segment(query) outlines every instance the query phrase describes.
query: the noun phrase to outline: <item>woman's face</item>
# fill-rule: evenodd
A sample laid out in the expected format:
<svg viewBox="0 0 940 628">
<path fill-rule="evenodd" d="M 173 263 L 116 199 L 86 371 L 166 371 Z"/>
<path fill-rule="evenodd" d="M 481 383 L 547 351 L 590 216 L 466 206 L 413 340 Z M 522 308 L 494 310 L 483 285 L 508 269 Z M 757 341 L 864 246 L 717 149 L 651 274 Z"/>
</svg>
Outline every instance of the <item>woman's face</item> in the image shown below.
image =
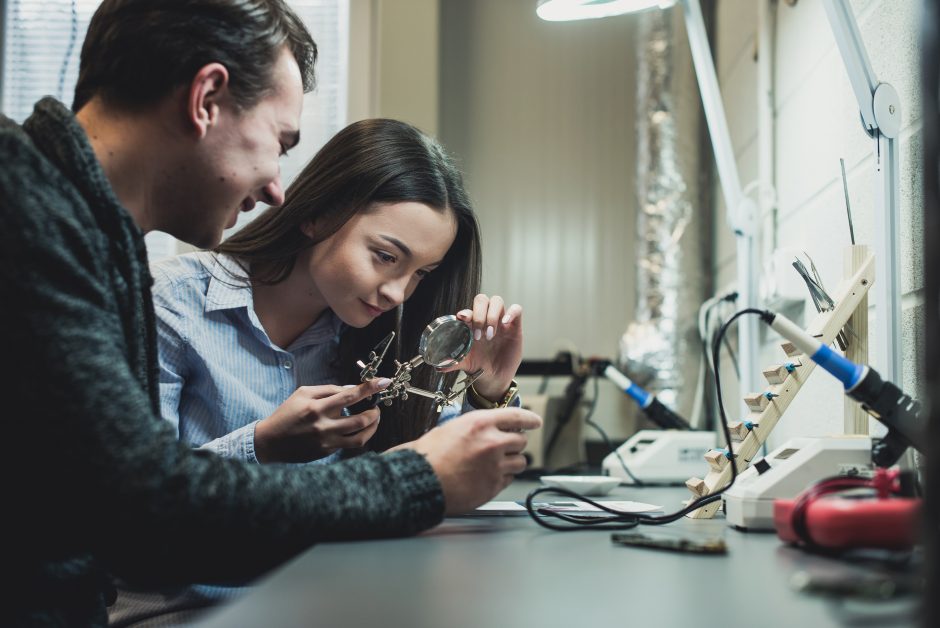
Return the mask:
<svg viewBox="0 0 940 628">
<path fill-rule="evenodd" d="M 300 257 L 300 263 L 305 263 L 312 287 L 341 320 L 352 327 L 361 328 L 366 326 L 382 313 L 396 307 L 410 297 L 423 277 L 439 265 L 455 239 L 457 226 L 452 210 L 439 211 L 416 201 L 372 205 L 368 210 L 356 214 L 333 236 L 313 246 L 308 255 Z M 305 228 L 308 236 L 313 237 L 315 226 Z"/>
</svg>

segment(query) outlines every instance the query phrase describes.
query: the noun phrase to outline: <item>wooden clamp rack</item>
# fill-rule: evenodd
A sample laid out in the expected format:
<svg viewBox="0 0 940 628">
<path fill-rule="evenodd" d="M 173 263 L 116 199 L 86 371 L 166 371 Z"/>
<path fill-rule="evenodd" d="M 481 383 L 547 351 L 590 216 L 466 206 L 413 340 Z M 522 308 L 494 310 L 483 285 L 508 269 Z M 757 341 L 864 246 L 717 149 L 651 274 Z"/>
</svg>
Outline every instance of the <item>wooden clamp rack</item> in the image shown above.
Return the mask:
<svg viewBox="0 0 940 628">
<path fill-rule="evenodd" d="M 715 449 L 706 453 L 705 458 L 710 468 L 704 479 L 693 477 L 685 483 L 695 498 L 706 496 L 727 485 L 731 478 L 730 455 L 735 456 L 738 473 L 746 469 L 815 367 L 815 363 L 788 342 L 782 344 L 787 357 L 787 362 L 764 369 L 763 373 L 769 385 L 764 392 L 749 394 L 743 398 L 750 412 L 745 419 L 728 424 L 732 437 L 731 450 Z M 806 331 L 826 344 L 831 344 L 861 303 L 867 306 L 866 295 L 874 280 L 874 258 L 870 254 L 858 267 L 854 274 L 842 282 L 833 295 L 835 309 L 818 313 Z M 722 504 L 719 499 L 688 514 L 691 519 L 712 518 Z"/>
</svg>

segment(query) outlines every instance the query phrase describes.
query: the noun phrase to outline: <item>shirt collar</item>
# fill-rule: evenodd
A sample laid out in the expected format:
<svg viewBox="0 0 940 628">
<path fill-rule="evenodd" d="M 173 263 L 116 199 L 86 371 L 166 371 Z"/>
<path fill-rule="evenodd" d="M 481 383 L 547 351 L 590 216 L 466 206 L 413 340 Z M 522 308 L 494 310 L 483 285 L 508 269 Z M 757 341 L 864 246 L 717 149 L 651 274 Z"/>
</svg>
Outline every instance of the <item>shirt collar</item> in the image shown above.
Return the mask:
<svg viewBox="0 0 940 628">
<path fill-rule="evenodd" d="M 31 137 L 34 144 L 70 181 L 86 200 L 88 208 L 95 216 L 100 226 L 111 239 L 123 238 L 125 233 L 134 233 L 133 245 L 146 268 L 146 248 L 142 232 L 132 216 L 117 198 L 99 162 L 84 130 L 77 120 L 73 112 L 52 97 L 45 97 L 35 104 L 33 114 L 23 123 L 23 128 Z"/>
<path fill-rule="evenodd" d="M 210 254 L 210 260 L 207 265 L 209 270 L 210 276 L 209 284 L 206 295 L 205 310 L 207 312 L 245 307 L 251 308 L 252 302 L 252 289 L 245 269 L 232 257 L 224 254 Z"/>
<path fill-rule="evenodd" d="M 264 330 L 255 314 L 253 306 L 253 293 L 246 270 L 233 257 L 223 254 L 209 254 L 210 259 L 207 263 L 210 275 L 206 298 L 205 311 L 210 312 L 220 310 L 246 308 L 250 320 L 260 330 Z M 338 338 L 346 326 L 331 310 L 326 310 L 320 318 L 300 335 L 286 350 L 293 351 L 306 346 L 315 345 Z"/>
<path fill-rule="evenodd" d="M 345 326 L 332 310 L 325 310 L 317 321 L 302 333 L 288 348 L 289 351 L 294 351 L 306 346 L 320 344 L 327 341 L 337 341 L 341 333 Z"/>
</svg>

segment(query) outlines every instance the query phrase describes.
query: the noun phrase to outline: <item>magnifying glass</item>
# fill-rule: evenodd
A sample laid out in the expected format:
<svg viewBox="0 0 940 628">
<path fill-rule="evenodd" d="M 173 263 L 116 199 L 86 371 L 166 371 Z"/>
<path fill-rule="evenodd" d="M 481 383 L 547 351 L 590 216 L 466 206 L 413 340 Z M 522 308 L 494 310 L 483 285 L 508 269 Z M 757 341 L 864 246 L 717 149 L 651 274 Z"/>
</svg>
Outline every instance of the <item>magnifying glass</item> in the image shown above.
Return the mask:
<svg viewBox="0 0 940 628">
<path fill-rule="evenodd" d="M 473 341 L 473 333 L 469 326 L 452 315 L 448 315 L 439 317 L 427 325 L 421 336 L 419 344 L 419 355 L 411 361 L 415 367 L 423 362 L 438 370 L 452 366 L 463 360 L 471 350 Z"/>
</svg>

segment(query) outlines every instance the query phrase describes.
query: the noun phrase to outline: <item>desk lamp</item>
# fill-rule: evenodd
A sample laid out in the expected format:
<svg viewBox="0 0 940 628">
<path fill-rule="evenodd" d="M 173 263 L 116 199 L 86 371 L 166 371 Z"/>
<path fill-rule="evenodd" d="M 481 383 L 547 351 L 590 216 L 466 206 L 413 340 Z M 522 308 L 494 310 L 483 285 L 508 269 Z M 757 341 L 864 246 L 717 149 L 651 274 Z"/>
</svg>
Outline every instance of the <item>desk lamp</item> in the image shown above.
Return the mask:
<svg viewBox="0 0 940 628">
<path fill-rule="evenodd" d="M 823 0 L 827 16 L 860 108 L 863 128 L 875 141 L 876 197 L 876 215 L 880 221 L 875 249 L 876 255 L 884 270 L 876 285 L 878 309 L 876 321 L 876 347 L 887 380 L 900 381 L 901 371 L 899 345 L 900 298 L 898 287 L 899 175 L 897 135 L 900 129 L 900 102 L 896 91 L 888 84 L 878 82 L 872 69 L 853 14 L 847 0 Z M 654 8 L 667 8 L 677 4 L 682 7 L 692 56 L 727 212 L 727 219 L 736 237 L 736 268 L 740 306 L 756 307 L 759 262 L 756 244 L 758 214 L 756 202 L 743 195 L 699 0 L 538 0 L 537 15 L 547 21 L 563 21 L 605 17 Z M 752 318 L 739 323 L 741 391 L 757 390 L 758 322 Z"/>
</svg>

